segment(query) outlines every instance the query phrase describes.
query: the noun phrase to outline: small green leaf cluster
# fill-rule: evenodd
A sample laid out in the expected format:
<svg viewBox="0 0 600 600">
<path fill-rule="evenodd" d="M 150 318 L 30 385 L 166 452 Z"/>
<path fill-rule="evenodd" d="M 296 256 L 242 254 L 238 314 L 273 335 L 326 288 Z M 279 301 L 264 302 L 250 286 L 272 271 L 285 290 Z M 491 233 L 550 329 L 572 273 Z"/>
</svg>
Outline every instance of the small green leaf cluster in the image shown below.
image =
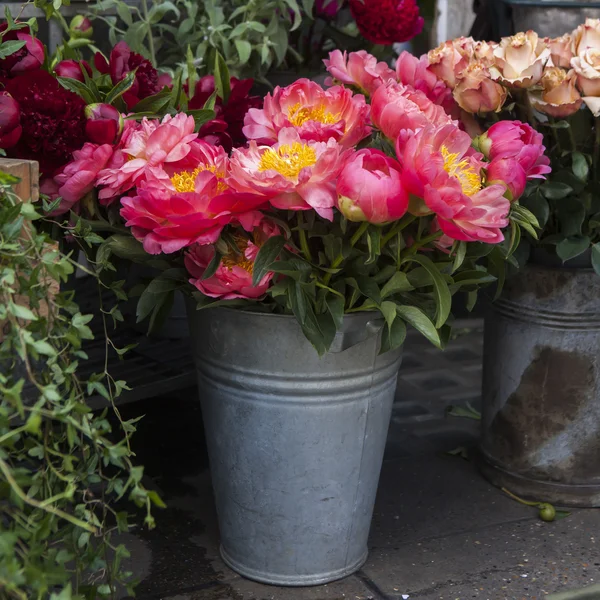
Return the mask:
<svg viewBox="0 0 600 600">
<path fill-rule="evenodd" d="M 125 546 L 119 543 L 114 534 L 127 532 L 131 526 L 124 498 L 145 509 L 145 524 L 154 527 L 153 506 L 165 506 L 156 492 L 146 490 L 142 483 L 143 467 L 133 465 L 130 443 L 137 419 L 123 421 L 114 407 L 114 400 L 128 387 L 124 381 L 113 379 L 107 370 L 82 377 L 87 359 L 84 342 L 96 337 L 91 315 L 83 315 L 65 284 L 77 266 L 70 253 L 65 255 L 39 226 L 44 220 L 33 204 L 20 202 L 10 188 L 18 179 L 0 172 L 0 586 L 2 598 L 25 600 L 49 598 L 55 600 L 113 598 L 119 585 L 133 593 L 133 576 L 122 564 L 129 554 Z M 110 317 L 115 323 L 123 319 L 116 302 L 112 308 L 102 305 L 106 352 L 124 353 L 125 349 L 116 349 L 108 336 Z M 93 412 L 86 402 L 90 395 L 100 395 L 108 405 L 102 412 Z M 108 285 L 96 280 L 107 295 L 123 299 L 120 282 Z M 95 235 L 80 224 L 81 238 Z"/>
</svg>

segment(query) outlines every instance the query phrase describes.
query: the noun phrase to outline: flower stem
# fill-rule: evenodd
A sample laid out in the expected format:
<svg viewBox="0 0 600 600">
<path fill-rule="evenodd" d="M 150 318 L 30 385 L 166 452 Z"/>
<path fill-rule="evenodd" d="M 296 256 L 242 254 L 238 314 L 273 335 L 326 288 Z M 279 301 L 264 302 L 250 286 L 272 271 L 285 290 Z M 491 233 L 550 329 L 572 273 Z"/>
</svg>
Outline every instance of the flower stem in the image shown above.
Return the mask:
<svg viewBox="0 0 600 600">
<path fill-rule="evenodd" d="M 298 221 L 298 229 L 301 248 L 304 255 L 308 262 L 312 263 L 312 257 L 308 243 L 307 235 L 305 229 L 303 228 L 304 222 L 303 216 L 301 211 L 297 211 Z"/>
<path fill-rule="evenodd" d="M 381 247 L 385 246 L 389 241 L 413 222 L 416 218 L 414 215 L 408 214 L 397 222 L 386 235 L 382 238 Z"/>
<path fill-rule="evenodd" d="M 150 55 L 151 62 L 154 67 L 156 67 L 156 60 L 154 44 L 152 30 L 152 26 L 149 20 L 149 13 L 147 4 L 147 0 L 142 0 L 142 8 L 144 16 L 144 22 L 146 23 L 148 36 L 148 43 Z"/>
<path fill-rule="evenodd" d="M 350 239 L 350 244 L 353 248 L 368 228 L 369 224 L 368 222 L 362 222 L 360 226 Z M 333 269 L 337 268 L 343 261 L 343 255 L 340 253 L 333 261 L 330 268 Z M 333 273 L 326 273 L 323 279 L 323 283 L 327 285 L 331 279 Z"/>
</svg>

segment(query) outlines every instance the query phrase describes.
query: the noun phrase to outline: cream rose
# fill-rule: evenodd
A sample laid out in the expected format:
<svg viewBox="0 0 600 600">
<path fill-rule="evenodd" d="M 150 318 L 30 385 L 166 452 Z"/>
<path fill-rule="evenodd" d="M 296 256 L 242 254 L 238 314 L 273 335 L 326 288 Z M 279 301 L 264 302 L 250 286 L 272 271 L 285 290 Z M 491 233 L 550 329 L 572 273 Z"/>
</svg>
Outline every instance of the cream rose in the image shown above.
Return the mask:
<svg viewBox="0 0 600 600">
<path fill-rule="evenodd" d="M 454 99 L 462 109 L 470 113 L 477 114 L 500 111 L 506 100 L 507 96 L 507 92 L 506 88 L 493 80 L 487 67 L 483 61 L 472 61 L 463 71 L 458 79 L 458 83 L 453 92 Z"/>
<path fill-rule="evenodd" d="M 550 49 L 552 62 L 554 66 L 568 69 L 570 66 L 570 62 L 573 57 L 572 44 L 572 38 L 570 34 L 564 34 L 563 36 L 552 38 L 544 38 L 544 41 Z"/>
<path fill-rule="evenodd" d="M 530 92 L 529 96 L 532 106 L 538 111 L 556 118 L 564 118 L 576 112 L 581 106 L 583 101 L 579 92 L 576 87 L 577 74 L 574 70 L 567 71 L 558 67 L 546 67 L 540 83 L 543 89 L 539 92 Z"/>
<path fill-rule="evenodd" d="M 573 55 L 576 56 L 581 54 L 589 48 L 593 48 L 600 49 L 600 19 L 595 19 L 587 18 L 584 24 L 583 24 L 573 31 L 572 35 L 571 50 Z"/>
</svg>

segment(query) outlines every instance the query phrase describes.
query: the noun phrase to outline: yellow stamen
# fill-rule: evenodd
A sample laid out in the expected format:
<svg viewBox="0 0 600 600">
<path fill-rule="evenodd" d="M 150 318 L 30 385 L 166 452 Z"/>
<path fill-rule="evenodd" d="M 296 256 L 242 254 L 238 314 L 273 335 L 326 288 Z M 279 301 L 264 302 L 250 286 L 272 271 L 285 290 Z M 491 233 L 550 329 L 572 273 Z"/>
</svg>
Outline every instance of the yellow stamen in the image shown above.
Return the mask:
<svg viewBox="0 0 600 600">
<path fill-rule="evenodd" d="M 461 186 L 463 193 L 468 196 L 472 196 L 482 189 L 482 185 L 481 177 L 470 164 L 468 160 L 459 161 L 459 153 L 450 153 L 446 147 L 442 145 L 441 151 L 444 161 L 444 168 L 447 173 L 458 180 Z"/>
<path fill-rule="evenodd" d="M 216 170 L 216 166 L 212 165 L 200 165 L 192 171 L 182 171 L 173 175 L 171 179 L 173 186 L 177 192 L 195 192 L 195 180 L 199 173 L 203 171 L 209 171 L 216 175 L 218 181 L 217 186 L 217 192 L 220 193 L 224 191 L 228 188 L 224 181 L 225 174 Z"/>
<path fill-rule="evenodd" d="M 340 120 L 338 115 L 333 115 L 327 111 L 323 105 L 312 107 L 302 107 L 300 103 L 296 103 L 288 109 L 288 119 L 292 125 L 298 127 L 310 120 L 319 122 L 325 124 L 333 124 Z"/>
<path fill-rule="evenodd" d="M 296 179 L 303 168 L 313 166 L 317 161 L 316 151 L 307 144 L 303 144 L 299 142 L 294 142 L 290 145 L 286 144 L 280 146 L 277 150 L 270 148 L 263 153 L 259 165 L 258 171 L 274 170 L 286 177 L 292 179 Z"/>
<path fill-rule="evenodd" d="M 236 266 L 240 267 L 250 274 L 253 273 L 254 262 L 246 258 L 244 254 L 247 248 L 249 240 L 240 235 L 234 235 L 234 239 L 239 252 L 235 252 L 234 250 L 230 250 L 228 254 L 221 259 L 222 265 L 230 269 Z"/>
</svg>

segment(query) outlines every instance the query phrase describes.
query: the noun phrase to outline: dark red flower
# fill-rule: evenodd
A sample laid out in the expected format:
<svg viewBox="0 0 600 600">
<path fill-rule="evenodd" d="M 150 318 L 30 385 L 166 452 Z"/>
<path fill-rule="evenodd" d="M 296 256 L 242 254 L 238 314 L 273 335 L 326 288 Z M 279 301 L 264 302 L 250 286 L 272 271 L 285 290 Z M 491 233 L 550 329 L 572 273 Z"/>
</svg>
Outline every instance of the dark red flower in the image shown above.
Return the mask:
<svg viewBox="0 0 600 600">
<path fill-rule="evenodd" d="M 97 69 L 100 74 L 110 74 L 110 67 L 108 62 L 104 56 L 100 52 L 96 52 L 93 59 L 95 68 Z"/>
<path fill-rule="evenodd" d="M 159 89 L 163 89 L 165 87 L 172 89 L 173 85 L 173 80 L 171 75 L 167 73 L 163 73 L 159 75 L 158 79 L 158 83 Z"/>
<path fill-rule="evenodd" d="M 0 61 L 0 79 L 5 80 L 16 76 L 26 72 L 40 69 L 45 60 L 44 46 L 40 41 L 32 36 L 28 29 L 12 30 L 5 33 L 2 39 L 3 42 L 20 40 L 25 42 L 24 46 L 15 52 Z M 0 25 L 0 32 L 5 32 L 8 26 L 5 22 Z"/>
<path fill-rule="evenodd" d="M 71 59 L 60 61 L 54 68 L 54 70 L 57 76 L 75 79 L 84 82 L 85 80 L 82 70 L 84 67 L 90 77 L 92 76 L 92 70 L 88 63 L 84 60 L 78 61 Z"/>
<path fill-rule="evenodd" d="M 123 96 L 123 97 L 129 109 L 136 105 L 140 100 L 158 93 L 160 90 L 158 79 L 158 73 L 149 60 L 131 50 L 125 41 L 121 41 L 112 50 L 109 61 L 109 71 L 114 86 L 120 81 L 131 71 L 137 69 L 134 84 Z"/>
<path fill-rule="evenodd" d="M 21 136 L 22 130 L 20 123 L 20 109 L 18 104 L 11 95 L 4 91 L 0 91 L 0 148 L 10 148 L 17 144 Z"/>
<path fill-rule="evenodd" d="M 316 0 L 315 5 L 315 10 L 316 14 L 322 17 L 327 18 L 331 18 L 335 17 L 338 12 L 340 8 L 339 4 L 339 0 Z"/>
<path fill-rule="evenodd" d="M 87 119 L 85 130 L 88 140 L 96 144 L 114 144 L 123 131 L 124 125 L 124 119 L 120 112 L 114 107 L 108 104 L 101 103 L 86 105 L 85 112 Z"/>
<path fill-rule="evenodd" d="M 230 81 L 231 92 L 227 104 L 224 104 L 222 99 L 217 96 L 215 103 L 216 123 L 212 121 L 204 125 L 199 132 L 200 137 L 211 134 L 214 139 L 217 133 L 222 145 L 226 148 L 245 146 L 247 140 L 242 131 L 245 115 L 249 108 L 262 108 L 262 98 L 255 96 L 250 96 L 249 93 L 254 83 L 252 79 L 246 79 L 242 80 L 232 77 Z M 201 109 L 215 90 L 214 76 L 208 75 L 201 78 L 196 85 L 194 95 L 190 100 L 189 109 Z M 223 131 L 223 123 L 227 125 Z"/>
<path fill-rule="evenodd" d="M 21 115 L 20 121 L 23 132 L 18 143 L 10 152 L 10 156 L 39 161 L 42 175 L 50 176 L 59 168 L 71 160 L 73 151 L 81 149 L 86 140 L 85 133 L 85 102 L 78 95 L 63 88 L 54 77 L 45 71 L 41 70 L 35 72 L 25 73 L 8 81 L 5 89 L 19 104 Z"/>
<path fill-rule="evenodd" d="M 371 0 L 349 0 L 352 15 L 356 22 L 360 32 L 366 39 L 376 44 L 389 45 L 410 40 L 421 32 L 425 21 L 419 14 L 419 10 L 416 0 L 379 0 L 375 3 Z"/>
</svg>

